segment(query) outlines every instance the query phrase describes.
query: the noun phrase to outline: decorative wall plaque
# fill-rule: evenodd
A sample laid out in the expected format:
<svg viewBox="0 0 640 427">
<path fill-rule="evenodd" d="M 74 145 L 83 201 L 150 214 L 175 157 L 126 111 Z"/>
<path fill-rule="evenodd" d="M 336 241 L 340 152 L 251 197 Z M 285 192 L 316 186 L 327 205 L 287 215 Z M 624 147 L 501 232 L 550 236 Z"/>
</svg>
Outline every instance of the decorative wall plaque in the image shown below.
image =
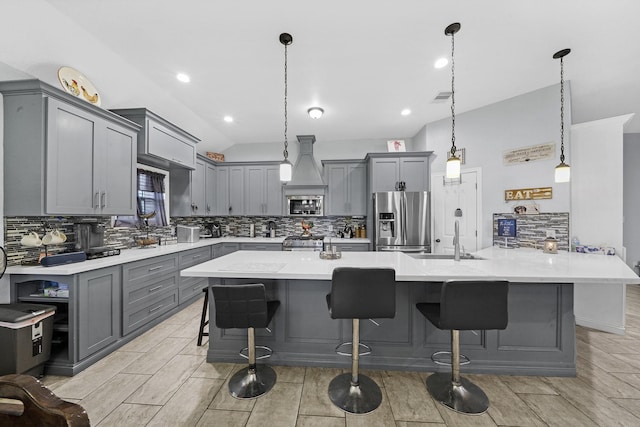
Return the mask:
<svg viewBox="0 0 640 427">
<path fill-rule="evenodd" d="M 515 189 L 505 190 L 504 193 L 505 201 L 529 200 L 550 199 L 552 198 L 552 187 L 545 187 L 541 188 L 529 188 Z"/>
<path fill-rule="evenodd" d="M 503 151 L 503 161 L 504 165 L 512 165 L 520 163 L 524 163 L 537 160 L 551 159 L 555 158 L 555 143 L 550 143 L 546 144 L 543 144 L 520 148 L 513 150 Z"/>
</svg>

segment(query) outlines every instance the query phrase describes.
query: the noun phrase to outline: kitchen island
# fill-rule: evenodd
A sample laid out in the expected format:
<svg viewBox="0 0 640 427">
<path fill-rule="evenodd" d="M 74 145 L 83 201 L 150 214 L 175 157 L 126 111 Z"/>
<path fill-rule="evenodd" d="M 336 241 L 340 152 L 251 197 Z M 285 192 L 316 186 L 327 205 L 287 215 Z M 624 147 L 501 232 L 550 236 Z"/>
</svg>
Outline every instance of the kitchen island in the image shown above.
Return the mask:
<svg viewBox="0 0 640 427">
<path fill-rule="evenodd" d="M 467 372 L 521 375 L 575 376 L 575 323 L 573 307 L 574 283 L 590 283 L 615 286 L 638 282 L 638 277 L 617 257 L 569 253 L 545 254 L 540 251 L 488 248 L 476 253 L 479 258 L 457 262 L 446 259 L 415 259 L 402 253 L 368 252 L 343 253 L 340 260 L 321 260 L 315 252 L 268 252 L 241 251 L 182 270 L 182 276 L 209 277 L 209 284 L 265 283 L 269 298 L 278 299 L 282 303 L 271 324 L 271 331 L 264 330 L 256 331 L 258 344 L 269 346 L 275 351 L 269 363 L 291 365 L 348 367 L 351 359 L 334 354 L 334 348 L 351 337 L 351 321 L 330 319 L 324 296 L 330 291 L 332 270 L 339 266 L 366 267 L 390 267 L 395 269 L 397 286 L 397 310 L 395 318 L 378 321 L 379 327 L 371 322 L 361 322 L 361 340 L 373 346 L 373 354 L 361 359 L 363 368 L 441 371 L 430 359 L 432 352 L 449 348 L 450 333 L 435 328 L 416 311 L 415 302 L 438 301 L 440 282 L 449 279 L 502 279 L 511 281 L 509 297 L 509 326 L 503 331 L 464 331 L 460 333 L 461 351 L 472 359 L 472 363 L 463 368 Z M 238 362 L 238 350 L 245 346 L 246 330 L 220 330 L 211 322 L 207 360 L 211 362 Z M 214 319 L 214 305 L 210 304 L 210 316 Z"/>
</svg>

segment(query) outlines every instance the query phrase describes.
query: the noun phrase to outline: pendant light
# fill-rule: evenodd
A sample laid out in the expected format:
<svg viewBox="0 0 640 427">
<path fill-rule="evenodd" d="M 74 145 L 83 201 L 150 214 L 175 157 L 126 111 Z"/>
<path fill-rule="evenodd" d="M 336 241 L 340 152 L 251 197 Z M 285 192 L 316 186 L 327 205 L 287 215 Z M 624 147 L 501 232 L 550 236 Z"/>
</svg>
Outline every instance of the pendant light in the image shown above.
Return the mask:
<svg viewBox="0 0 640 427">
<path fill-rule="evenodd" d="M 287 104 L 288 89 L 287 74 L 287 46 L 292 44 L 292 36 L 286 32 L 279 35 L 279 42 L 284 45 L 284 152 L 283 150 L 284 159 L 280 166 L 280 180 L 284 182 L 289 182 L 292 178 L 292 164 L 288 160 L 288 146 L 287 133 L 288 127 Z"/>
<path fill-rule="evenodd" d="M 554 60 L 560 58 L 560 133 L 560 139 L 561 143 L 560 152 L 560 164 L 555 169 L 555 182 L 559 183 L 570 182 L 570 166 L 565 163 L 564 148 L 564 105 L 564 87 L 563 64 L 563 58 L 572 51 L 569 49 L 564 49 L 557 52 L 553 55 Z"/>
<path fill-rule="evenodd" d="M 456 179 L 460 177 L 461 159 L 456 156 L 455 135 L 455 75 L 454 52 L 455 45 L 454 42 L 454 35 L 459 31 L 461 26 L 460 23 L 453 23 L 446 27 L 444 35 L 451 36 L 451 106 L 452 124 L 451 143 L 452 143 L 449 157 L 446 164 L 446 177 L 449 179 Z"/>
</svg>

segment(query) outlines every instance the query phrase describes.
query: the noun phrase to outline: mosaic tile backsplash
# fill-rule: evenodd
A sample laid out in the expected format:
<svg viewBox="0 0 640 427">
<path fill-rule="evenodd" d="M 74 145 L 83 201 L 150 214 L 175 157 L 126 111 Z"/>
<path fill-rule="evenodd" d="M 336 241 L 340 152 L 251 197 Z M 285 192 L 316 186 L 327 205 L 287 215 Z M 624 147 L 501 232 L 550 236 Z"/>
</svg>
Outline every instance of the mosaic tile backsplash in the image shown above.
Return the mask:
<svg viewBox="0 0 640 427">
<path fill-rule="evenodd" d="M 68 237 L 64 244 L 51 245 L 46 248 L 48 254 L 52 254 L 77 250 L 74 223 L 91 221 L 103 225 L 105 230 L 104 246 L 122 249 L 135 247 L 137 238 L 146 237 L 147 231 L 136 228 L 122 227 L 112 227 L 111 217 L 5 217 L 5 248 L 8 258 L 7 265 L 19 265 L 23 262 L 36 262 L 45 248 L 29 248 L 22 246 L 20 242 L 23 236 L 31 231 L 36 231 L 41 238 L 47 231 L 58 229 Z M 162 237 L 175 236 L 175 226 L 179 224 L 203 226 L 217 221 L 224 235 L 231 234 L 235 228 L 238 237 L 249 237 L 250 225 L 254 224 L 256 237 L 264 236 L 270 221 L 276 223 L 276 237 L 302 234 L 301 222 L 304 217 L 268 217 L 227 216 L 223 217 L 172 217 L 168 227 L 152 227 L 149 231 L 149 236 Z M 353 228 L 364 226 L 366 217 L 312 217 L 304 218 L 305 222 L 313 222 L 314 226 L 311 231 L 314 235 L 335 236 L 348 225 Z M 228 225 L 231 232 L 225 232 Z"/>
<path fill-rule="evenodd" d="M 507 247 L 514 248 L 520 247 L 541 249 L 545 238 L 547 230 L 555 230 L 555 237 L 558 241 L 558 251 L 570 251 L 569 232 L 569 213 L 544 213 L 533 215 L 521 215 L 510 213 L 493 213 L 493 244 L 503 246 L 505 242 L 505 237 L 498 236 L 498 219 L 516 219 L 516 237 L 510 237 L 506 238 Z"/>
</svg>

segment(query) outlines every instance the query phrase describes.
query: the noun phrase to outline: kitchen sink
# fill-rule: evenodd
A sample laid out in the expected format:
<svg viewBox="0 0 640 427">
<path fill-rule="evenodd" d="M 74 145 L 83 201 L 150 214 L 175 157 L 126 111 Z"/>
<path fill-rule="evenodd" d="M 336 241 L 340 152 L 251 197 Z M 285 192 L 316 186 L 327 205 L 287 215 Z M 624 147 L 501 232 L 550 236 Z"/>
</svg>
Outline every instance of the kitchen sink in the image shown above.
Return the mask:
<svg viewBox="0 0 640 427">
<path fill-rule="evenodd" d="M 416 259 L 424 260 L 428 259 L 439 260 L 437 259 L 453 260 L 455 255 L 451 254 L 434 254 L 430 253 L 424 254 L 410 254 L 410 253 L 406 254 Z M 460 257 L 461 260 L 482 260 L 485 258 L 478 257 L 471 254 L 461 254 Z"/>
</svg>

